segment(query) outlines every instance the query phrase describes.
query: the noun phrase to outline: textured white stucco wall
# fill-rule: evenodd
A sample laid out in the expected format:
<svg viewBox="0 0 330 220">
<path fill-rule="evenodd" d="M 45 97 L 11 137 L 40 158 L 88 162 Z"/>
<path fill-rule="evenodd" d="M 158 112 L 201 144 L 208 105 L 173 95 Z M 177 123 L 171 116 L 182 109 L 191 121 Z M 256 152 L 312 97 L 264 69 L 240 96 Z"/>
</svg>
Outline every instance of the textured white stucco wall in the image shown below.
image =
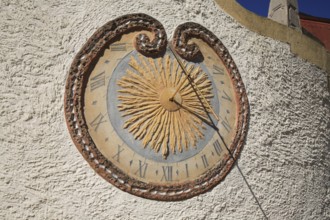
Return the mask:
<svg viewBox="0 0 330 220">
<path fill-rule="evenodd" d="M 0 189 L 0 219 L 222 219 L 263 219 L 264 216 L 252 195 L 237 167 L 233 168 L 224 181 L 208 193 L 180 202 L 160 202 L 147 200 L 122 192 L 101 178 L 90 168 L 71 141 L 65 125 L 63 110 L 63 95 L 66 76 L 73 57 L 94 31 L 106 22 L 120 15 L 137 12 L 146 13 L 161 21 L 170 36 L 178 24 L 188 21 L 198 22 L 214 32 L 228 48 L 237 64 L 248 92 L 251 114 L 247 140 L 238 163 L 240 168 L 266 215 L 270 219 L 330 219 L 330 154 L 330 101 L 324 72 L 290 53 L 288 45 L 256 34 L 243 27 L 225 13 L 212 0 L 185 0 L 161 1 L 147 0 L 123 1 L 116 0 L 102 1 L 84 1 L 0 0 Z"/>
</svg>

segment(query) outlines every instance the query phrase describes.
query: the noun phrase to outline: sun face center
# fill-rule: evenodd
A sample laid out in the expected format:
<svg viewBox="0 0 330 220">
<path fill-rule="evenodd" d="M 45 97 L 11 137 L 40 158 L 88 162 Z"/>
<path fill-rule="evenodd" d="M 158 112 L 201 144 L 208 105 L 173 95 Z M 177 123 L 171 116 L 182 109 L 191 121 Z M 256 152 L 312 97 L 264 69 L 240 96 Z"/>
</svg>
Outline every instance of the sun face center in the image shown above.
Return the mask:
<svg viewBox="0 0 330 220">
<path fill-rule="evenodd" d="M 174 92 L 175 94 L 176 90 L 175 88 L 165 88 L 161 91 L 160 96 L 160 103 L 163 107 L 164 108 L 169 111 L 176 111 L 180 109 L 181 107 L 182 102 L 182 98 L 178 91 L 174 97 L 173 96 Z M 172 96 L 173 98 L 173 100 L 171 100 Z"/>
</svg>

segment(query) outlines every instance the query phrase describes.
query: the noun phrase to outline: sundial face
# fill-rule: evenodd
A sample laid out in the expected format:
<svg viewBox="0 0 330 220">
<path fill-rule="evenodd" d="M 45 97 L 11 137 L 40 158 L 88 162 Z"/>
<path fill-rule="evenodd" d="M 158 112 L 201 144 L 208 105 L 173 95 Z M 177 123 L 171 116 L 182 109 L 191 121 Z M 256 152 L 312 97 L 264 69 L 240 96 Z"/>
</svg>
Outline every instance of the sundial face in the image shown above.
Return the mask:
<svg viewBox="0 0 330 220">
<path fill-rule="evenodd" d="M 119 188 L 132 194 L 151 199 L 166 200 L 182 200 L 204 192 L 218 184 L 229 171 L 239 153 L 246 134 L 248 110 L 248 103 L 244 87 L 236 66 L 225 47 L 210 31 L 195 23 L 187 23 L 178 27 L 171 42 L 167 43 L 166 34 L 160 23 L 154 19 L 144 14 L 134 14 L 121 17 L 103 26 L 83 48 L 76 58 L 71 68 L 67 83 L 65 108 L 68 127 L 76 146 L 94 169 L 104 178 Z"/>
</svg>

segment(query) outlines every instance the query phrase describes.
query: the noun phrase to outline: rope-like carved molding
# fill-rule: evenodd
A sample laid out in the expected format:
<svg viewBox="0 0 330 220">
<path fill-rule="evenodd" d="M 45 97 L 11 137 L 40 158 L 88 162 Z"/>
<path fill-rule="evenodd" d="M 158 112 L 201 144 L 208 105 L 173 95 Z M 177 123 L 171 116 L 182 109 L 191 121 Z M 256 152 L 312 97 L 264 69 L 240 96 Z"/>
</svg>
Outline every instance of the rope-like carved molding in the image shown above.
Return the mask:
<svg viewBox="0 0 330 220">
<path fill-rule="evenodd" d="M 97 148 L 88 132 L 87 125 L 83 112 L 84 106 L 84 93 L 88 78 L 97 60 L 108 46 L 122 35 L 132 30 L 147 30 L 152 32 L 154 35 L 152 42 L 146 35 L 138 35 L 135 41 L 135 46 L 138 51 L 146 56 L 164 53 L 167 43 L 167 39 L 165 31 L 162 25 L 156 19 L 144 14 L 130 14 L 118 18 L 105 24 L 91 37 L 78 53 L 74 59 L 68 74 L 65 90 L 64 110 L 68 129 L 73 140 L 78 149 L 94 170 L 105 179 L 118 188 L 122 190 L 141 197 L 158 200 L 183 200 L 205 192 L 217 185 L 227 174 L 230 170 L 238 156 L 243 144 L 247 129 L 248 107 L 248 102 L 244 86 L 239 73 L 235 64 L 227 50 L 216 36 L 200 25 L 193 23 L 187 23 L 179 26 L 175 31 L 173 44 L 176 51 L 183 57 L 188 59 L 194 57 L 199 51 L 196 45 L 187 45 L 189 38 L 194 37 L 200 38 L 209 44 L 215 51 L 225 64 L 235 85 L 240 102 L 239 117 L 235 139 L 230 147 L 231 155 L 229 155 L 216 166 L 198 179 L 190 182 L 186 182 L 182 184 L 163 185 L 149 184 L 132 178 L 124 173 L 103 156 Z"/>
</svg>

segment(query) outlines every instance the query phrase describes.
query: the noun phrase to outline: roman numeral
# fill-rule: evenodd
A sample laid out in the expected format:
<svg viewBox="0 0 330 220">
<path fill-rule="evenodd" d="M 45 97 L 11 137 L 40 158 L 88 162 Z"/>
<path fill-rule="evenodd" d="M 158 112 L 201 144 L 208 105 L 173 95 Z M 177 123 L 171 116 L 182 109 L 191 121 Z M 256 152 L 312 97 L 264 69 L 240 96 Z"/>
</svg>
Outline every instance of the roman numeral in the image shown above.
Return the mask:
<svg viewBox="0 0 330 220">
<path fill-rule="evenodd" d="M 209 165 L 207 160 L 206 155 L 202 155 L 201 157 L 203 162 L 204 168 L 208 167 Z"/>
<path fill-rule="evenodd" d="M 216 65 L 213 65 L 213 74 L 217 74 L 224 75 L 224 71 L 223 68 L 220 67 Z"/>
<path fill-rule="evenodd" d="M 225 129 L 226 129 L 228 133 L 230 132 L 231 128 L 229 124 L 228 120 L 225 116 L 225 121 L 224 119 L 221 123 Z"/>
<path fill-rule="evenodd" d="M 165 180 L 166 181 L 172 181 L 172 166 L 162 166 L 163 171 L 163 175 L 161 179 L 161 181 Z"/>
<path fill-rule="evenodd" d="M 93 91 L 98 88 L 105 85 L 105 71 L 101 72 L 101 73 L 97 75 L 92 78 L 91 78 L 90 82 L 91 80 L 90 87 L 90 91 Z"/>
<path fill-rule="evenodd" d="M 143 163 L 140 159 L 139 161 L 139 168 L 135 173 L 135 174 L 139 173 L 139 175 L 141 178 L 145 178 L 146 171 L 148 166 L 148 163 L 144 162 Z"/>
<path fill-rule="evenodd" d="M 124 148 L 122 148 L 119 144 L 118 147 L 117 154 L 116 154 L 111 158 L 115 158 L 116 156 L 116 161 L 119 162 L 120 154 L 123 150 L 124 152 Z"/>
<path fill-rule="evenodd" d="M 111 51 L 125 51 L 127 50 L 126 45 L 125 43 L 119 43 L 115 44 L 112 44 L 110 48 Z"/>
<path fill-rule="evenodd" d="M 228 101 L 232 102 L 232 100 L 228 94 L 224 91 L 223 90 L 224 95 L 222 95 L 222 98 Z"/>
<path fill-rule="evenodd" d="M 186 177 L 189 177 L 188 166 L 187 162 L 185 165 L 186 173 Z"/>
<path fill-rule="evenodd" d="M 102 114 L 101 112 L 90 124 L 94 129 L 94 130 L 96 133 L 100 125 L 101 124 L 107 121 L 105 120 L 103 115 Z"/>
<path fill-rule="evenodd" d="M 213 144 L 215 150 L 217 155 L 220 156 L 220 155 L 222 151 L 220 144 L 218 140 L 216 140 Z"/>
</svg>

